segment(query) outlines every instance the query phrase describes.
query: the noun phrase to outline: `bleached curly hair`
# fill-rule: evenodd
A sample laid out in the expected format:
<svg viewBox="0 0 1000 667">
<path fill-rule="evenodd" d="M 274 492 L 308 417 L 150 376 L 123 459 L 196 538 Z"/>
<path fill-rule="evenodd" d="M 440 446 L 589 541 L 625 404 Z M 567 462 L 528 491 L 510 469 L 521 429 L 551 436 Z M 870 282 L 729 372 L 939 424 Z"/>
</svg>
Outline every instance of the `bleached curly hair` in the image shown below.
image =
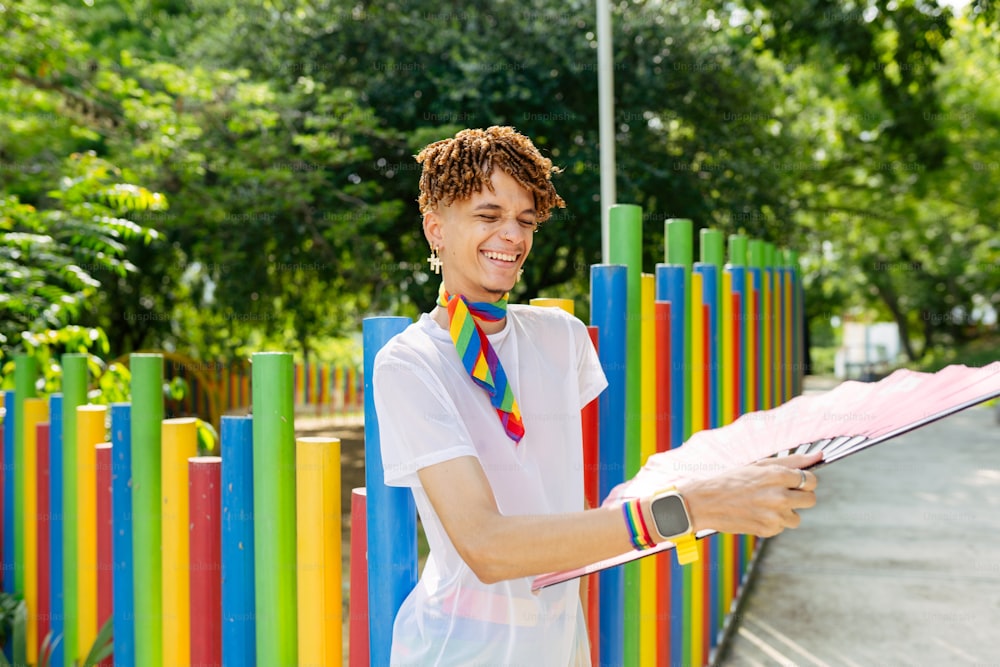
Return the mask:
<svg viewBox="0 0 1000 667">
<path fill-rule="evenodd" d="M 565 208 L 565 202 L 557 193 L 551 181 L 551 175 L 562 171 L 539 152 L 530 139 L 509 126 L 492 126 L 485 129 L 466 129 L 457 133 L 454 137 L 429 144 L 415 156 L 417 162 L 423 165 L 419 186 L 419 206 L 423 214 L 433 211 L 439 204 L 448 205 L 468 198 L 485 187 L 493 191 L 489 177 L 495 167 L 501 169 L 533 194 L 538 223 L 544 222 L 550 217 L 552 207 Z"/>
</svg>

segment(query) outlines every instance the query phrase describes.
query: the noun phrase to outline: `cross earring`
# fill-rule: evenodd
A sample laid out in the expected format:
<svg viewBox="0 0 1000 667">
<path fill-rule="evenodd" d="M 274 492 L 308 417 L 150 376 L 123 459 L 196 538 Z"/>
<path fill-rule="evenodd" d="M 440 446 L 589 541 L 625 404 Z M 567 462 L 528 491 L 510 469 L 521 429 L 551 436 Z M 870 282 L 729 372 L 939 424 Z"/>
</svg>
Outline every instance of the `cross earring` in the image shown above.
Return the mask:
<svg viewBox="0 0 1000 667">
<path fill-rule="evenodd" d="M 523 275 L 524 271 L 523 269 L 519 269 L 518 272 L 517 277 L 517 281 L 515 282 L 520 282 L 521 279 Z"/>
<path fill-rule="evenodd" d="M 436 274 L 440 274 L 443 263 L 441 259 L 438 255 L 438 246 L 431 246 L 431 253 L 427 260 L 430 265 L 431 270 Z"/>
</svg>

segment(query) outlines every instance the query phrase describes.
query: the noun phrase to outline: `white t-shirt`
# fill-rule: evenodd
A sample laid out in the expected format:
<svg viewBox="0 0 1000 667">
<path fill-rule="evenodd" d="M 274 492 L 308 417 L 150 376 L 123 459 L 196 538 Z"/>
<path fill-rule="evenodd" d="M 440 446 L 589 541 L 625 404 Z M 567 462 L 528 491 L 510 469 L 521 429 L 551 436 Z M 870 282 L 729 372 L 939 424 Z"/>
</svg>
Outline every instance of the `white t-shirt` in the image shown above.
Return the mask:
<svg viewBox="0 0 1000 667">
<path fill-rule="evenodd" d="M 379 423 L 385 479 L 388 485 L 411 487 L 431 552 L 418 582 L 395 618 L 391 665 L 447 666 L 500 665 L 507 667 L 590 665 L 589 652 L 577 580 L 531 593 L 529 577 L 489 585 L 482 583 L 460 557 L 434 511 L 416 473 L 418 469 L 465 455 L 478 457 L 503 515 L 566 513 L 584 510 L 582 442 L 580 410 L 608 385 L 583 322 L 558 309 L 510 305 L 504 330 L 488 336 L 507 374 L 522 413 L 525 435 L 517 445 L 506 435 L 485 391 L 474 383 L 462 365 L 448 332 L 426 314 L 390 341 L 379 352 L 374 363 L 373 388 Z"/>
</svg>

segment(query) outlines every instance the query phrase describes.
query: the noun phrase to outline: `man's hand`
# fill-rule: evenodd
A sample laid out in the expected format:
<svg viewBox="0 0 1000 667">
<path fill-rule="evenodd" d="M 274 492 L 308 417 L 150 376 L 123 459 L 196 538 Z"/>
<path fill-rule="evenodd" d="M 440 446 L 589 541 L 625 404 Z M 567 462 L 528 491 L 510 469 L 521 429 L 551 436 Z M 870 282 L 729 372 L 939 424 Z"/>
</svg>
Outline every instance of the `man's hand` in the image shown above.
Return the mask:
<svg viewBox="0 0 1000 667">
<path fill-rule="evenodd" d="M 713 529 L 720 532 L 752 534 L 763 537 L 769 537 L 799 525 L 801 519 L 795 510 L 813 507 L 816 501 L 815 492 L 817 477 L 811 473 L 799 470 L 821 461 L 822 452 L 807 455 L 793 455 L 764 461 L 731 470 L 714 478 L 690 482 L 678 487 L 688 506 L 694 530 Z M 803 479 L 805 474 L 805 484 L 798 488 Z"/>
</svg>

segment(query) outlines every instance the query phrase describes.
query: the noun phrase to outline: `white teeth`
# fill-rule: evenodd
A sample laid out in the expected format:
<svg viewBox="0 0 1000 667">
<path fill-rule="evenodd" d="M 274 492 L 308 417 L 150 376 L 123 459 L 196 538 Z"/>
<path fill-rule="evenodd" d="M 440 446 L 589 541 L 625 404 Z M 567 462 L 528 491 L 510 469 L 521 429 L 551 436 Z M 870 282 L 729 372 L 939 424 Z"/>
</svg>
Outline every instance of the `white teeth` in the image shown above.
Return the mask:
<svg viewBox="0 0 1000 667">
<path fill-rule="evenodd" d="M 488 258 L 505 261 L 512 262 L 517 260 L 517 256 L 493 251 L 484 251 L 484 253 Z"/>
</svg>

